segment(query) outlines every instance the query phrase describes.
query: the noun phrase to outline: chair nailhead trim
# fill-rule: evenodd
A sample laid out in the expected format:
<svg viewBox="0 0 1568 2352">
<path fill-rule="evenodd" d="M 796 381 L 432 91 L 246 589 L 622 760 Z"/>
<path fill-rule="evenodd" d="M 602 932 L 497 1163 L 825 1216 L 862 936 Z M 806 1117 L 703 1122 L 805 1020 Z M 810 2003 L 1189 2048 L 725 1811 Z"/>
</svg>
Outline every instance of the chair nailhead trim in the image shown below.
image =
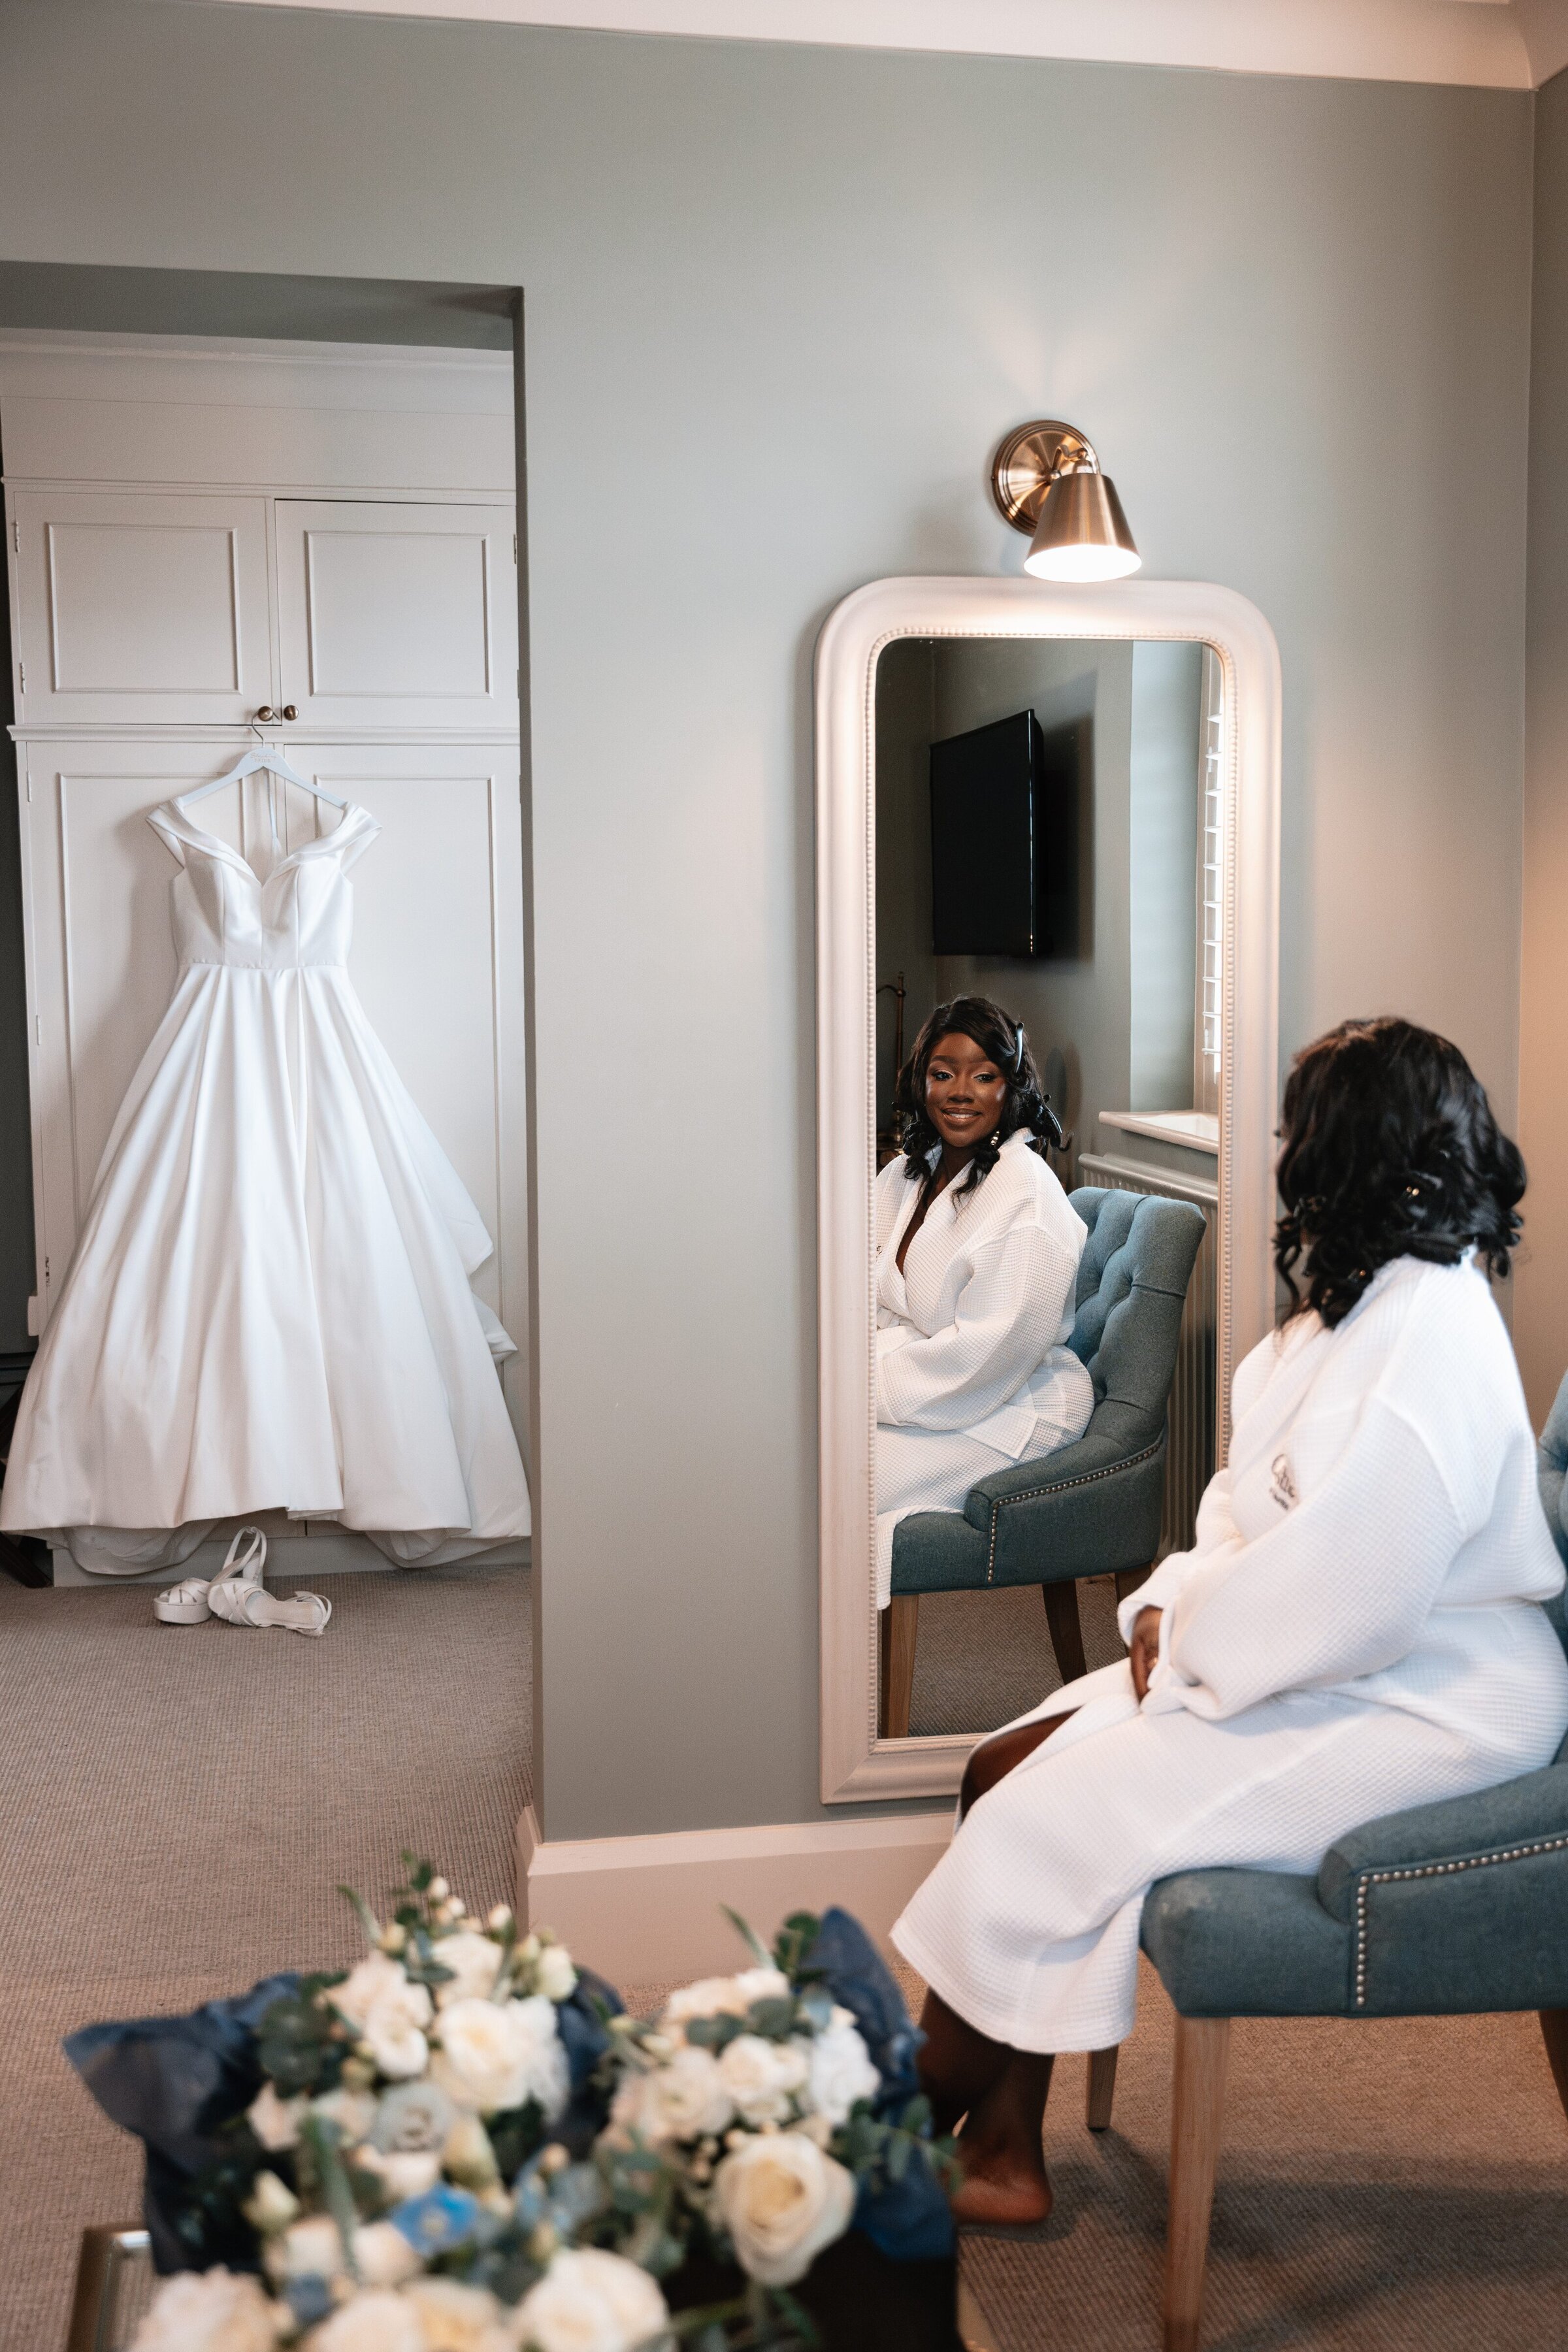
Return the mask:
<svg viewBox="0 0 1568 2352">
<path fill-rule="evenodd" d="M 1363 2008 L 1367 1998 L 1367 1952 L 1369 1889 L 1379 1884 L 1446 1875 L 1568 1849 L 1568 1834 L 1459 1859 L 1366 1872 L 1358 1878 L 1356 1899 L 1356 1944 L 1354 2007 Z"/>
<path fill-rule="evenodd" d="M 992 1585 L 998 1521 L 1001 1509 L 1014 1504 L 1047 1495 L 1062 1493 L 1102 1480 L 1147 1461 L 1159 1451 L 1166 1441 L 1163 1431 L 1161 1436 L 1140 1453 L 1078 1476 L 997 1498 L 993 1504 L 986 1580 L 987 1586 Z"/>
</svg>

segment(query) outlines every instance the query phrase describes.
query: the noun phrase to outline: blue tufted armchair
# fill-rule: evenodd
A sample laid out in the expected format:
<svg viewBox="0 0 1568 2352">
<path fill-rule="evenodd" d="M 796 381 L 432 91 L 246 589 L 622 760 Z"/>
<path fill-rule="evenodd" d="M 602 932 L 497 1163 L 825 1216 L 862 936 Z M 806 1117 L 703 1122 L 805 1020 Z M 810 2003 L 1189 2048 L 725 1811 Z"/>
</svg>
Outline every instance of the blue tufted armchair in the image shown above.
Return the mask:
<svg viewBox="0 0 1568 2352">
<path fill-rule="evenodd" d="M 1247 1870 L 1202 1870 L 1167 1878 L 1153 1887 L 1144 1909 L 1142 1941 L 1177 2011 L 1164 2303 L 1165 2352 L 1196 2352 L 1230 2020 L 1237 2016 L 1411 2016 L 1537 2010 L 1556 2087 L 1568 2114 L 1568 1738 L 1551 1767 L 1473 1796 L 1432 1804 L 1375 1821 L 1338 1841 L 1314 1879 Z M 1563 1381 L 1540 1445 L 1540 1492 L 1559 1549 L 1568 1560 L 1568 1378 Z M 1089 2125 L 1110 2124 L 1116 2053 L 1097 2053 L 1090 2063 Z M 1568 1647 L 1561 1600 L 1549 1612 Z"/>
<path fill-rule="evenodd" d="M 1064 1681 L 1086 1671 L 1074 1582 L 1079 1577 L 1115 1574 L 1120 1592 L 1131 1589 L 1152 1566 L 1159 1544 L 1163 1496 L 1167 1407 L 1186 1291 L 1205 1224 L 1200 1211 L 1187 1203 L 1130 1192 L 1084 1188 L 1070 1194 L 1071 1204 L 1089 1231 L 1078 1275 L 1074 1324 L 1068 1343 L 1091 1373 L 1096 1404 L 1083 1437 L 1047 1457 L 1007 1468 L 973 1486 L 962 1510 L 913 1513 L 895 1531 L 890 1607 L 883 1614 L 883 1735 L 908 1736 L 920 1600 L 925 1592 L 1040 1585 L 1051 1636 Z"/>
</svg>

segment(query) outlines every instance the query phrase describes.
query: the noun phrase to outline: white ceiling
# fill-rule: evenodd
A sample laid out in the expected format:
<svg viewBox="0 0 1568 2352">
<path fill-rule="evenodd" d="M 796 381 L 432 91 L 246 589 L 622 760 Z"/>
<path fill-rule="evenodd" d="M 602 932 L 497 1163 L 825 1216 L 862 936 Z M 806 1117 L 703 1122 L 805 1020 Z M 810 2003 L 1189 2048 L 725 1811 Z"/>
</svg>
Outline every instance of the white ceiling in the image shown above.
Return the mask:
<svg viewBox="0 0 1568 2352">
<path fill-rule="evenodd" d="M 1568 0 L 206 0 L 206 4 L 314 7 L 343 13 L 574 26 L 632 32 L 1160 64 L 1235 71 L 1531 88 L 1568 66 Z"/>
</svg>

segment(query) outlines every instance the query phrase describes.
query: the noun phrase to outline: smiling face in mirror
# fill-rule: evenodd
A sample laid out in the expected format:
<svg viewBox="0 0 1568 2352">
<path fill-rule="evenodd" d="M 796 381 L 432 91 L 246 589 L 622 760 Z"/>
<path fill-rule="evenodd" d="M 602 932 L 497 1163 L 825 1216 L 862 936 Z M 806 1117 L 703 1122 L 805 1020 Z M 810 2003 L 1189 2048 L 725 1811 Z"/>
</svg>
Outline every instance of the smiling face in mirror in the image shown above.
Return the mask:
<svg viewBox="0 0 1568 2352">
<path fill-rule="evenodd" d="M 1095 1372 L 1100 1252 L 1089 1246 L 1100 1202 L 1127 1191 L 1202 1202 L 1215 1192 L 1218 1066 L 1218 665 L 1199 643 L 951 637 L 894 640 L 879 656 L 876 680 L 875 975 L 878 987 L 875 1486 L 877 1597 L 883 1627 L 879 1720 L 887 1738 L 990 1731 L 1035 1706 L 1062 1682 L 1120 1658 L 1114 1576 L 1132 1567 L 1116 1549 L 1114 1481 L 1105 1489 L 1106 1543 L 1097 1546 L 1085 1497 L 1079 1580 L 1059 1582 L 1050 1559 L 1027 1580 L 998 1570 L 1016 1552 L 1025 1514 L 1011 1514 L 1008 1544 L 983 1538 L 992 1494 L 1039 1486 L 1048 1459 L 1081 1443 L 1106 1384 Z M 1170 1425 L 1199 1486 L 1212 1464 L 1212 1414 L 1199 1402 L 1199 1427 Z M 1191 1539 L 1167 1507 L 1169 1543 Z"/>
<path fill-rule="evenodd" d="M 962 1033 L 949 1033 L 937 1041 L 927 1067 L 924 1090 L 927 1113 L 942 1143 L 943 1173 L 956 1176 L 1001 1122 L 1009 1084 L 1005 1074 L 975 1041 Z"/>
</svg>

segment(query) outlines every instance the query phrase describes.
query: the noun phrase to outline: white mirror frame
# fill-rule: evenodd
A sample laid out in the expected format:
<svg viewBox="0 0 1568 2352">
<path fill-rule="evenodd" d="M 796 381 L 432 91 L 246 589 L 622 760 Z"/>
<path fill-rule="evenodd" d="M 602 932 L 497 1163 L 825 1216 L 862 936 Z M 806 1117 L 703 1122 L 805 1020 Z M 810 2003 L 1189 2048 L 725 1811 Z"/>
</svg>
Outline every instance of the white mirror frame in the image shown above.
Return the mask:
<svg viewBox="0 0 1568 2352">
<path fill-rule="evenodd" d="M 1024 579 L 912 577 L 875 582 L 841 601 L 824 625 L 816 653 L 818 1116 L 819 1455 L 821 1797 L 827 1803 L 952 1793 L 978 1734 L 887 1739 L 877 1737 L 878 1642 L 873 1576 L 875 989 L 875 686 L 879 656 L 894 638 L 992 637 L 1201 641 L 1216 649 L 1225 679 L 1222 1034 L 1216 1356 L 1221 1456 L 1227 1443 L 1229 1387 L 1235 1363 L 1273 1324 L 1272 1164 L 1277 1109 L 1280 679 L 1278 648 L 1267 619 L 1240 594 L 1212 584 L 1140 581 L 1073 588 Z"/>
</svg>

